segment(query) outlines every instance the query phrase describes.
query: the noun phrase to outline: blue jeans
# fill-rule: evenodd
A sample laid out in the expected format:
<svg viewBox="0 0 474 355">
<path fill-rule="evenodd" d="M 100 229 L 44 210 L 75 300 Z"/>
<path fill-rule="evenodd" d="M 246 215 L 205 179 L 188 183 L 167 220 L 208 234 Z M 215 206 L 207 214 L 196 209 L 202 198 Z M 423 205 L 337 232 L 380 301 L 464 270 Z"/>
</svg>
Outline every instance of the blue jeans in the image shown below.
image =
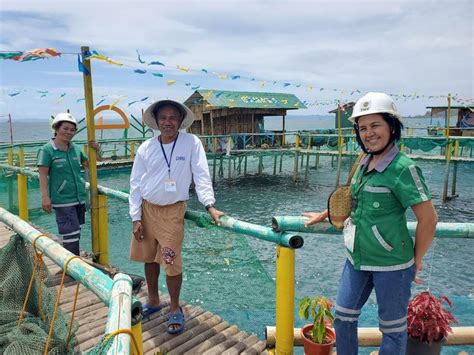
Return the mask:
<svg viewBox="0 0 474 355">
<path fill-rule="evenodd" d="M 404 355 L 407 341 L 407 308 L 411 293 L 411 285 L 415 275 L 415 265 L 403 270 L 393 271 L 357 271 L 350 262 L 346 260 L 338 290 L 334 323 L 336 334 L 337 355 L 357 355 L 358 351 L 357 329 L 359 316 L 362 308 L 374 288 L 378 306 L 379 328 L 383 335 L 379 355 Z"/>
</svg>

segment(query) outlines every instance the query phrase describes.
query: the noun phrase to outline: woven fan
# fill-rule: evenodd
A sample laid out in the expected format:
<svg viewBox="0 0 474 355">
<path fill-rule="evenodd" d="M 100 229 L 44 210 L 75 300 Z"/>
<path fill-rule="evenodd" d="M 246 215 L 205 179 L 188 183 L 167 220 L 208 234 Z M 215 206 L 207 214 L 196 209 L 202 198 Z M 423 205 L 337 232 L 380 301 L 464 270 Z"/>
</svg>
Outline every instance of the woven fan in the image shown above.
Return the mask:
<svg viewBox="0 0 474 355">
<path fill-rule="evenodd" d="M 351 197 L 350 184 L 351 180 L 357 169 L 361 160 L 365 157 L 365 153 L 361 153 L 356 160 L 350 171 L 347 181 L 346 185 L 340 186 L 335 189 L 330 195 L 328 199 L 328 218 L 330 223 L 338 230 L 342 230 L 344 227 L 344 222 L 349 216 L 351 211 L 352 195 Z"/>
</svg>

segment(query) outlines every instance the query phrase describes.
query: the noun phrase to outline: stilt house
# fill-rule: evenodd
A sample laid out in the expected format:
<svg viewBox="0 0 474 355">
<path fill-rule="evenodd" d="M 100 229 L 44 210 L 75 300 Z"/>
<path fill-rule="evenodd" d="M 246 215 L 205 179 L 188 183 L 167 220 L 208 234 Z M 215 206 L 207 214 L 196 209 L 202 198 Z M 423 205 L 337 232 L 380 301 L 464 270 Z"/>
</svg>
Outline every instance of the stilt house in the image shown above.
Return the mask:
<svg viewBox="0 0 474 355">
<path fill-rule="evenodd" d="M 196 119 L 191 127 L 189 128 L 189 132 L 199 135 L 226 135 L 234 133 L 262 133 L 264 116 L 282 116 L 283 124 L 283 131 L 285 131 L 285 117 L 288 110 L 294 110 L 307 107 L 294 95 L 283 93 L 251 92 L 244 92 L 217 90 L 197 90 L 183 103 L 195 113 Z"/>
</svg>

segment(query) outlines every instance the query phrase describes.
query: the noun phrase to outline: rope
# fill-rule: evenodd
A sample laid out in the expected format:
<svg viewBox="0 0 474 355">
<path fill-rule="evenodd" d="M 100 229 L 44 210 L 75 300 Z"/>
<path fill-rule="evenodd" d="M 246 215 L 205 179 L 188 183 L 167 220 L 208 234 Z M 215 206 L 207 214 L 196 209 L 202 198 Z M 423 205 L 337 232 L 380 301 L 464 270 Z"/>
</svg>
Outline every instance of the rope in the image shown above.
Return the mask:
<svg viewBox="0 0 474 355">
<path fill-rule="evenodd" d="M 107 340 L 119 334 L 124 333 L 130 335 L 131 338 L 135 349 L 136 353 L 137 354 L 141 355 L 138 345 L 137 341 L 133 333 L 130 329 L 125 328 L 121 328 L 110 333 L 105 337 L 105 340 Z"/>
<path fill-rule="evenodd" d="M 69 348 L 69 344 L 71 337 L 72 329 L 72 325 L 74 320 L 76 308 L 77 300 L 78 298 L 79 288 L 81 284 L 78 281 L 76 288 L 74 301 L 72 313 L 71 318 L 68 329 L 67 343 L 66 344 L 67 348 Z"/>
<path fill-rule="evenodd" d="M 81 257 L 77 255 L 74 255 L 67 259 L 67 260 L 64 266 L 60 286 L 57 293 L 53 314 L 47 340 L 45 345 L 44 354 L 45 355 L 47 355 L 49 346 L 52 336 L 54 324 L 57 316 L 57 310 L 58 312 L 60 298 L 64 284 L 67 269 L 70 262 L 74 259 L 78 258 L 80 259 Z M 76 300 L 77 298 L 77 288 L 76 290 Z"/>
<path fill-rule="evenodd" d="M 29 284 L 20 314 L 17 323 L 17 327 L 20 325 L 29 299 L 30 294 L 33 284 L 35 276 L 35 272 L 39 264 L 40 266 L 40 279 L 42 272 L 42 256 L 43 254 L 38 252 L 36 246 L 36 242 L 39 238 L 44 237 L 49 237 L 45 234 L 39 234 L 33 241 L 33 246 L 35 253 L 35 258 L 32 272 Z M 41 302 L 40 305 L 40 312 L 44 320 L 44 315 L 41 308 Z M 41 292 L 39 296 L 39 301 L 41 301 Z"/>
</svg>

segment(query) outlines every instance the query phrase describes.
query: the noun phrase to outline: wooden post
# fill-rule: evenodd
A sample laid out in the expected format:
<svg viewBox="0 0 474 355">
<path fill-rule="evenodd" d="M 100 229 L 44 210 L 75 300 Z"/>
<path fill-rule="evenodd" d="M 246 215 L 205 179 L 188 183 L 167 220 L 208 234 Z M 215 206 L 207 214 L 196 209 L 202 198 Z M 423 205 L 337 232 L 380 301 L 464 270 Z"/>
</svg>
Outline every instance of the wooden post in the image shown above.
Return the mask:
<svg viewBox="0 0 474 355">
<path fill-rule="evenodd" d="M 210 112 L 210 116 L 211 132 L 211 136 L 214 136 L 214 128 L 212 111 Z"/>
<path fill-rule="evenodd" d="M 216 177 L 216 153 L 213 153 L 213 175 L 212 179 L 213 183 L 215 183 Z"/>
<path fill-rule="evenodd" d="M 276 175 L 277 162 L 277 158 L 278 158 L 277 154 L 275 152 L 274 159 L 274 164 L 273 171 L 273 175 Z"/>
<path fill-rule="evenodd" d="M 255 144 L 255 140 L 254 138 L 255 128 L 254 117 L 254 113 L 252 113 L 251 120 L 252 128 L 251 126 L 252 140 L 252 146 L 256 145 Z"/>
<path fill-rule="evenodd" d="M 281 174 L 282 170 L 282 165 L 283 157 L 283 153 L 281 153 L 280 156 L 279 171 Z"/>
<path fill-rule="evenodd" d="M 11 114 L 8 114 L 9 119 L 9 123 L 10 137 L 10 142 L 13 146 L 13 134 L 12 121 Z"/>
<path fill-rule="evenodd" d="M 97 161 L 96 153 L 95 149 L 88 149 L 89 167 L 90 198 L 91 204 L 91 231 L 92 243 L 93 261 L 98 262 L 99 254 L 99 226 L 98 207 L 97 174 L 97 169 L 96 165 Z M 83 46 L 81 49 L 83 65 L 86 71 L 83 75 L 84 90 L 85 98 L 85 104 L 87 127 L 87 141 L 95 140 L 95 132 L 93 95 L 92 84 L 92 77 L 90 59 L 87 58 L 90 53 L 88 46 Z"/>
<path fill-rule="evenodd" d="M 13 209 L 14 204 L 13 191 L 13 184 L 14 176 L 9 176 L 8 179 L 8 185 L 9 205 L 9 210 L 12 211 Z M 8 152 L 7 161 L 8 165 L 13 166 L 13 144 L 12 146 L 8 148 Z"/>
<path fill-rule="evenodd" d="M 453 165 L 453 177 L 451 191 L 451 196 L 455 197 L 456 195 L 457 174 L 458 166 L 458 162 L 456 161 L 454 161 Z M 456 140 L 454 143 L 454 157 L 458 157 L 459 155 L 459 140 Z"/>
<path fill-rule="evenodd" d="M 246 153 L 244 160 L 244 176 L 247 175 L 247 155 Z"/>
<path fill-rule="evenodd" d="M 294 168 L 293 181 L 296 182 L 298 178 L 298 165 L 299 151 L 297 150 L 293 153 L 295 153 L 294 160 Z"/>
<path fill-rule="evenodd" d="M 310 155 L 308 154 L 306 154 L 306 161 L 305 174 L 305 178 L 306 182 L 308 180 L 309 164 L 309 159 Z"/>
<path fill-rule="evenodd" d="M 262 174 L 263 170 L 263 156 L 261 155 L 259 155 L 258 173 L 260 175 Z"/>
<path fill-rule="evenodd" d="M 282 118 L 282 146 L 283 148 L 286 144 L 285 139 L 285 119 L 286 115 L 283 115 Z"/>
</svg>

